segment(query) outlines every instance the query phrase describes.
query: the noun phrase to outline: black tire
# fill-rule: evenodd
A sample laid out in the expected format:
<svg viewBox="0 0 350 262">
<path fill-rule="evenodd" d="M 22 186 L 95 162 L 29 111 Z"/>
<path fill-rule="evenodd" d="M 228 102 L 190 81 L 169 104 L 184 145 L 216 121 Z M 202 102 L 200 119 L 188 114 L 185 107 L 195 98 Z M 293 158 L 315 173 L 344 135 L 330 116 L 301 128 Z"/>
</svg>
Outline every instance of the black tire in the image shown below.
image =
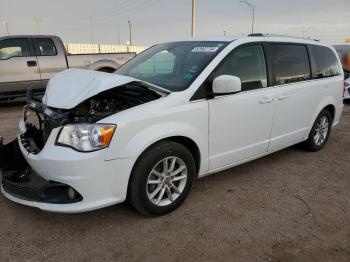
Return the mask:
<svg viewBox="0 0 350 262">
<path fill-rule="evenodd" d="M 137 161 L 133 169 L 129 183 L 128 194 L 128 201 L 137 211 L 144 215 L 151 216 L 156 216 L 163 215 L 172 211 L 179 207 L 186 198 L 192 187 L 196 173 L 196 169 L 194 159 L 190 151 L 184 146 L 178 143 L 171 141 L 162 141 L 152 146 L 141 155 Z M 149 185 L 147 183 L 148 179 L 153 168 L 162 161 L 165 157 L 175 157 L 181 159 L 186 166 L 187 170 L 187 179 L 182 191 L 172 203 L 162 206 L 157 205 L 150 200 L 147 193 Z"/>
<path fill-rule="evenodd" d="M 108 73 L 112 73 L 117 69 L 110 68 L 108 67 L 104 67 L 106 68 L 101 68 L 96 71 Z"/>
<path fill-rule="evenodd" d="M 327 142 L 330 135 L 333 122 L 333 120 L 332 115 L 330 111 L 326 109 L 324 109 L 318 116 L 316 119 L 310 132 L 308 138 L 303 144 L 305 149 L 311 152 L 315 152 L 320 150 L 324 147 Z M 315 138 L 315 137 L 320 120 L 325 117 L 327 118 L 329 124 L 328 131 L 322 143 L 316 143 Z"/>
</svg>

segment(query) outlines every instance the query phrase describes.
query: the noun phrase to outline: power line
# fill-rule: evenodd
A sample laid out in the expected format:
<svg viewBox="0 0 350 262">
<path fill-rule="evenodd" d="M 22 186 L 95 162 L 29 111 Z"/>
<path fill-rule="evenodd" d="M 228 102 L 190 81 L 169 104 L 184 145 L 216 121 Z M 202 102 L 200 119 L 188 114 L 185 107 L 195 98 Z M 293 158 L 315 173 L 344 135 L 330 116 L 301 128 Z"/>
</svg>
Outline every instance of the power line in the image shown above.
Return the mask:
<svg viewBox="0 0 350 262">
<path fill-rule="evenodd" d="M 192 16 L 191 31 L 191 37 L 193 38 L 195 37 L 196 27 L 196 0 L 192 0 Z"/>
<path fill-rule="evenodd" d="M 94 35 L 93 24 L 93 20 L 92 16 L 89 16 L 90 22 L 90 28 L 91 40 L 91 44 L 94 44 Z"/>
</svg>

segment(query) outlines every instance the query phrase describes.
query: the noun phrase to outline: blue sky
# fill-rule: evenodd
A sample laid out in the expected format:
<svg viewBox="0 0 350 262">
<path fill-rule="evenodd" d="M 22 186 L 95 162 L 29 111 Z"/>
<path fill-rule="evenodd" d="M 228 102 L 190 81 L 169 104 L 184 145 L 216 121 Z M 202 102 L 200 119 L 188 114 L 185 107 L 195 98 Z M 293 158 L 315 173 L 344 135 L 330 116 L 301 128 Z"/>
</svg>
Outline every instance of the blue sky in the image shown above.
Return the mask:
<svg viewBox="0 0 350 262">
<path fill-rule="evenodd" d="M 133 44 L 138 45 L 149 45 L 160 42 L 186 38 L 190 37 L 191 11 L 191 0 L 105 0 L 101 1 L 83 0 L 0 0 L 0 21 L 8 22 L 10 34 L 30 34 L 37 33 L 37 24 L 34 19 L 38 19 L 39 34 L 55 34 L 61 36 L 65 42 L 91 43 L 91 19 L 93 26 L 93 38 L 95 43 L 117 43 L 117 29 L 119 25 L 121 43 L 125 43 L 128 39 L 128 20 L 132 20 L 133 28 Z M 256 7 L 256 20 L 255 31 L 259 32 L 311 37 L 330 43 L 341 43 L 346 38 L 350 38 L 350 17 L 349 13 L 350 1 L 346 0 L 250 0 Z M 237 0 L 197 0 L 197 36 L 222 36 L 225 29 L 227 35 L 239 36 L 250 32 L 251 22 L 251 13 L 249 9 Z M 0 35 L 6 35 L 6 29 L 1 22 Z"/>
</svg>

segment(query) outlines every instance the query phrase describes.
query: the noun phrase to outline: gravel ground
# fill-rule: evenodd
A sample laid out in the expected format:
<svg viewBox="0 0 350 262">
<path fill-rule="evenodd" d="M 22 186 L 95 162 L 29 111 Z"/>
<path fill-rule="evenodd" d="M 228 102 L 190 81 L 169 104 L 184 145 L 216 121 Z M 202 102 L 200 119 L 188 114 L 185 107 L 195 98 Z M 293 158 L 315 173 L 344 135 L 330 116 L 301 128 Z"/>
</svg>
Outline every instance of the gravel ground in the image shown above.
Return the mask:
<svg viewBox="0 0 350 262">
<path fill-rule="evenodd" d="M 350 105 L 345 105 L 344 112 L 340 125 L 335 128 L 327 145 L 321 152 L 308 153 L 296 146 L 229 170 L 198 180 L 188 198 L 180 208 L 168 215 L 156 218 L 146 218 L 141 216 L 125 204 L 118 205 L 89 213 L 70 215 L 48 213 L 13 203 L 0 196 L 0 261 L 7 261 L 209 261 L 350 261 L 350 121 Z M 4 136 L 7 142 L 17 135 L 17 123 L 21 113 L 21 103 L 0 106 L 0 134 Z"/>
</svg>

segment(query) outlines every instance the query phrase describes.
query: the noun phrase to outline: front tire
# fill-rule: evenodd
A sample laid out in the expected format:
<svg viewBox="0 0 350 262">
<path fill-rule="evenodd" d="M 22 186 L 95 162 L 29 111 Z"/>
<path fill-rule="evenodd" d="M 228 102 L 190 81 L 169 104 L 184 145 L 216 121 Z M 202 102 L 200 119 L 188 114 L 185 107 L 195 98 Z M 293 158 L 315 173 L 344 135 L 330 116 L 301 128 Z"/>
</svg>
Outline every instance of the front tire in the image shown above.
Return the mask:
<svg viewBox="0 0 350 262">
<path fill-rule="evenodd" d="M 129 184 L 128 197 L 129 202 L 136 210 L 145 215 L 153 216 L 166 214 L 174 210 L 181 205 L 190 191 L 195 178 L 196 171 L 194 159 L 190 151 L 184 146 L 178 143 L 170 141 L 164 141 L 156 144 L 144 152 L 138 160 L 135 165 L 132 172 Z"/>
<path fill-rule="evenodd" d="M 314 152 L 321 150 L 324 147 L 328 140 L 330 134 L 333 121 L 331 113 L 326 109 L 324 109 L 318 116 L 315 121 L 308 138 L 304 143 L 305 148 L 309 151 Z"/>
</svg>

